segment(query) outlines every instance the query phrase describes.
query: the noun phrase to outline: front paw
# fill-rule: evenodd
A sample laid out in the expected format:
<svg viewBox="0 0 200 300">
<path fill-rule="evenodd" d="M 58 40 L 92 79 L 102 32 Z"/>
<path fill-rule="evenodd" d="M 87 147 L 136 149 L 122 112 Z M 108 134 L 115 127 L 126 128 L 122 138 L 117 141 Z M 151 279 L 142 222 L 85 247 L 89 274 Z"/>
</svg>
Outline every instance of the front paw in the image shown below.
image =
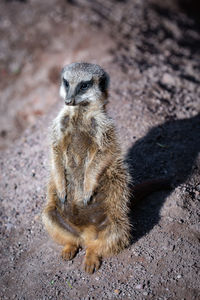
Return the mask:
<svg viewBox="0 0 200 300">
<path fill-rule="evenodd" d="M 91 200 L 92 196 L 92 192 L 86 192 L 88 193 L 84 193 L 83 197 L 83 201 L 84 205 L 87 205 Z"/>
<path fill-rule="evenodd" d="M 57 195 L 61 203 L 64 204 L 66 202 L 67 198 L 67 196 L 65 192 L 61 192 L 63 193 L 57 193 Z"/>
</svg>

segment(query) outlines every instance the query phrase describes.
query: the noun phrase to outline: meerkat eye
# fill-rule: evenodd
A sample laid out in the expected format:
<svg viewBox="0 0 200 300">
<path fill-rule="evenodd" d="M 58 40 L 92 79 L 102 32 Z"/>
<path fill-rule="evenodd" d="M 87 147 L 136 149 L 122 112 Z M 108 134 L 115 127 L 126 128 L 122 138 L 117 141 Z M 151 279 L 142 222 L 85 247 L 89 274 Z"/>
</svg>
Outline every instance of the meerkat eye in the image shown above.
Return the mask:
<svg viewBox="0 0 200 300">
<path fill-rule="evenodd" d="M 78 93 L 82 94 L 86 92 L 93 84 L 93 79 L 89 80 L 91 81 L 82 81 L 77 85 L 76 90 L 77 95 Z"/>
<path fill-rule="evenodd" d="M 80 90 L 85 90 L 89 88 L 89 83 L 87 82 L 83 82 L 80 87 Z"/>
<path fill-rule="evenodd" d="M 65 87 L 68 88 L 69 86 L 69 82 L 65 79 L 63 77 L 63 82 Z"/>
</svg>

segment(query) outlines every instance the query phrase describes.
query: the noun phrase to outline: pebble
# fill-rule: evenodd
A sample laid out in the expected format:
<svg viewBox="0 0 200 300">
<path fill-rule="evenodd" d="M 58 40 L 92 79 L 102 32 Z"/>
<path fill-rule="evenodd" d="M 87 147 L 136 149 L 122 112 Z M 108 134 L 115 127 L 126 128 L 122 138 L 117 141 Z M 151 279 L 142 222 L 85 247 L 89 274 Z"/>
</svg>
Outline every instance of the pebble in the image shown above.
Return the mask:
<svg viewBox="0 0 200 300">
<path fill-rule="evenodd" d="M 142 289 L 142 285 L 140 284 L 139 284 L 134 287 L 137 289 Z"/>
<path fill-rule="evenodd" d="M 40 215 L 36 215 L 34 218 L 35 221 L 38 221 L 40 219 Z"/>
<path fill-rule="evenodd" d="M 200 192 L 200 184 L 196 186 L 196 190 Z"/>
<path fill-rule="evenodd" d="M 171 86 L 174 86 L 175 82 L 174 78 L 169 74 L 167 73 L 165 73 L 162 78 L 161 81 L 163 84 Z"/>
</svg>

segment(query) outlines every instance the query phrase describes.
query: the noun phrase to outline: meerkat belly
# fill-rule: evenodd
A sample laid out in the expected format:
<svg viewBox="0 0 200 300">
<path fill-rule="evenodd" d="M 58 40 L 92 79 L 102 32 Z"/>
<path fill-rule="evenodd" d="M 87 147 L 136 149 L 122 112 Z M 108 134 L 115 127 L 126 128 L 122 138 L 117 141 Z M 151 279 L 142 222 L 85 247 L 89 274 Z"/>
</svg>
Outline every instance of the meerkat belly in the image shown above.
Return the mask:
<svg viewBox="0 0 200 300">
<path fill-rule="evenodd" d="M 97 230 L 99 231 L 103 230 L 106 226 L 108 222 L 106 211 L 103 202 L 105 195 L 96 191 L 92 198 L 90 202 L 87 206 L 84 205 L 82 196 L 83 194 L 84 180 L 85 172 L 90 160 L 90 158 L 97 149 L 97 146 L 94 142 L 92 138 L 89 134 L 78 129 L 77 129 L 72 131 L 74 133 L 69 134 L 66 140 L 66 147 L 65 156 L 66 166 L 65 173 L 67 185 L 67 200 L 64 206 L 64 210 L 60 210 L 61 214 L 63 218 L 68 220 L 72 223 L 80 228 L 84 228 L 90 225 L 94 225 Z"/>
<path fill-rule="evenodd" d="M 76 226 L 81 230 L 81 228 L 84 232 L 84 229 L 91 225 L 95 227 L 97 231 L 101 231 L 102 230 L 108 225 L 108 220 L 109 222 L 106 212 L 105 207 L 102 203 L 94 201 L 92 201 L 87 207 L 84 206 L 80 206 L 79 204 L 68 202 L 65 203 L 64 208 L 63 210 L 59 209 L 58 209 L 63 219 L 69 221 Z"/>
<path fill-rule="evenodd" d="M 70 142 L 67 146 L 66 153 L 68 162 L 67 163 L 68 165 L 72 170 L 78 168 L 84 168 L 86 159 L 88 154 L 88 152 L 92 146 L 92 140 L 90 136 L 84 132 L 77 130 L 71 135 Z"/>
<path fill-rule="evenodd" d="M 106 196 L 104 191 L 97 189 L 92 197 L 90 202 L 85 206 L 83 201 L 78 201 L 81 199 L 77 199 L 77 195 L 80 185 L 76 181 L 72 181 L 68 183 L 67 196 L 67 200 L 63 207 L 60 202 L 57 208 L 63 220 L 69 221 L 76 226 L 83 232 L 87 227 L 91 225 L 95 227 L 96 231 L 99 232 L 105 229 L 108 224 L 110 223 L 107 214 L 106 206 L 104 201 Z"/>
<path fill-rule="evenodd" d="M 91 150 L 94 146 L 91 137 L 86 133 L 82 131 L 78 130 L 74 130 L 68 139 L 69 142 L 66 146 L 65 158 L 66 162 L 66 168 L 65 172 L 67 185 L 67 195 L 69 199 L 76 201 L 81 201 L 84 199 L 80 199 L 83 189 L 84 180 L 85 172 L 90 154 Z"/>
</svg>

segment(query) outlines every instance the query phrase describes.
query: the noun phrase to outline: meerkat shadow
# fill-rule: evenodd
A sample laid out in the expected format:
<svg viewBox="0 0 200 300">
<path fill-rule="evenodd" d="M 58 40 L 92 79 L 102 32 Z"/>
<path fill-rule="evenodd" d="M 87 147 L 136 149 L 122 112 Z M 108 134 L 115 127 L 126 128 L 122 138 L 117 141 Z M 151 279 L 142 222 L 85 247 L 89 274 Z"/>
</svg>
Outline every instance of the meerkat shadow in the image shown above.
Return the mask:
<svg viewBox="0 0 200 300">
<path fill-rule="evenodd" d="M 148 233 L 155 225 L 159 223 L 160 217 L 160 211 L 166 199 L 175 188 L 181 184 L 184 183 L 194 170 L 195 166 L 195 161 L 200 150 L 200 114 L 199 114 L 191 118 L 175 120 L 171 120 L 150 129 L 147 135 L 135 142 L 131 148 L 127 151 L 126 159 L 133 182 L 135 184 L 155 178 L 171 178 L 173 187 L 169 190 L 156 192 L 142 200 L 131 209 L 130 218 L 133 226 L 132 239 L 132 243 L 136 242 L 140 238 Z"/>
</svg>

